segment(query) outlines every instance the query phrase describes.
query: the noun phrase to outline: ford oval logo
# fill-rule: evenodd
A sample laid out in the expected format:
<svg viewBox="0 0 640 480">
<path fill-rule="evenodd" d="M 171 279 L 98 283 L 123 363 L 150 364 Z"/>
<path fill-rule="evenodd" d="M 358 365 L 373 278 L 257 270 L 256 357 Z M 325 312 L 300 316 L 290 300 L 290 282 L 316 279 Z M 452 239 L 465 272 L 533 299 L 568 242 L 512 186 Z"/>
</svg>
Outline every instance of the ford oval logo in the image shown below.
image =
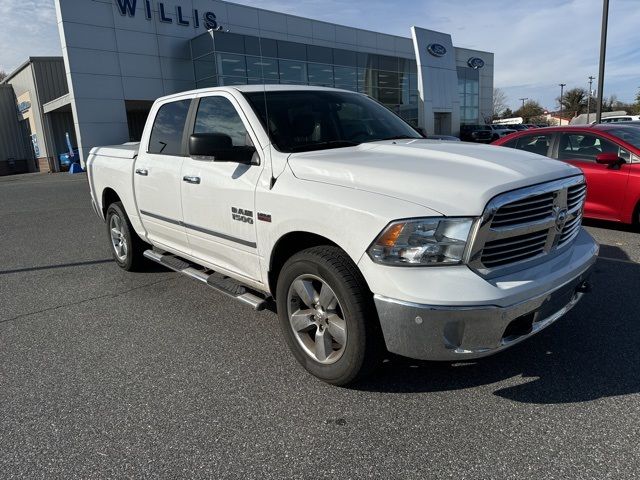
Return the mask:
<svg viewBox="0 0 640 480">
<path fill-rule="evenodd" d="M 444 56 L 447 52 L 446 47 L 440 44 L 434 43 L 427 45 L 427 51 L 432 55 L 436 57 L 440 57 Z"/>
<path fill-rule="evenodd" d="M 472 57 L 467 61 L 468 66 L 474 69 L 479 69 L 484 67 L 485 63 L 481 58 L 476 57 Z"/>
</svg>

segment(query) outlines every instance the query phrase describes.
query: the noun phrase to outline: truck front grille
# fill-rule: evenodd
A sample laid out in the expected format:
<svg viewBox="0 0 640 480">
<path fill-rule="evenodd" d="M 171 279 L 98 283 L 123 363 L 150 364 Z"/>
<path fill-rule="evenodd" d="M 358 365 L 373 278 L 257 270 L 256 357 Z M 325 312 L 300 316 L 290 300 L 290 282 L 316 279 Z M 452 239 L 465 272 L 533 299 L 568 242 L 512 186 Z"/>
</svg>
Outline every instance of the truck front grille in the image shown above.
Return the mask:
<svg viewBox="0 0 640 480">
<path fill-rule="evenodd" d="M 545 256 L 567 246 L 578 235 L 581 226 L 582 212 L 586 196 L 586 185 L 582 176 L 576 176 L 510 192 L 497 196 L 487 205 L 471 249 L 469 265 L 482 274 L 488 275 Z"/>
</svg>

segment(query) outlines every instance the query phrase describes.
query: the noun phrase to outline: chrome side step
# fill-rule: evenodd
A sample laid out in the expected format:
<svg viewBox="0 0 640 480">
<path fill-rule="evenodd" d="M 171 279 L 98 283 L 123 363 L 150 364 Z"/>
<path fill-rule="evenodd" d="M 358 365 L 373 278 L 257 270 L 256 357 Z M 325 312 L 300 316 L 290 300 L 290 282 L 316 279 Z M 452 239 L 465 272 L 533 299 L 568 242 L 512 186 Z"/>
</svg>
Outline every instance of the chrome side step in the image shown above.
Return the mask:
<svg viewBox="0 0 640 480">
<path fill-rule="evenodd" d="M 247 287 L 232 279 L 216 272 L 210 273 L 197 269 L 190 263 L 172 254 L 159 252 L 152 250 L 146 250 L 143 254 L 145 257 L 170 269 L 204 283 L 219 292 L 236 299 L 250 306 L 257 311 L 263 310 L 266 306 L 266 300 L 248 291 Z"/>
</svg>

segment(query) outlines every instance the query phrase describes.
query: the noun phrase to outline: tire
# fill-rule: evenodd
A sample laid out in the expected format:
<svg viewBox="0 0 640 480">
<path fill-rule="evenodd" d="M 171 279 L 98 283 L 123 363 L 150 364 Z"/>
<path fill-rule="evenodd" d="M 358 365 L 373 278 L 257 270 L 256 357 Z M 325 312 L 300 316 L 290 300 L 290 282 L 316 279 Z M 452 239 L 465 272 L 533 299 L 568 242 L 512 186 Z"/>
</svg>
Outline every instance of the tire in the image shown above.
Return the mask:
<svg viewBox="0 0 640 480">
<path fill-rule="evenodd" d="M 115 261 L 120 267 L 127 271 L 138 271 L 142 270 L 145 263 L 145 259 L 143 255 L 144 250 L 148 248 L 147 244 L 141 240 L 133 228 L 121 202 L 114 202 L 108 207 L 106 215 L 106 223 L 107 233 L 112 254 Z"/>
<path fill-rule="evenodd" d="M 343 386 L 364 378 L 379 364 L 384 350 L 383 341 L 371 294 L 358 268 L 341 249 L 331 246 L 319 246 L 304 250 L 296 254 L 285 263 L 279 275 L 276 291 L 277 309 L 282 331 L 289 347 L 300 364 L 315 377 L 334 385 Z"/>
</svg>

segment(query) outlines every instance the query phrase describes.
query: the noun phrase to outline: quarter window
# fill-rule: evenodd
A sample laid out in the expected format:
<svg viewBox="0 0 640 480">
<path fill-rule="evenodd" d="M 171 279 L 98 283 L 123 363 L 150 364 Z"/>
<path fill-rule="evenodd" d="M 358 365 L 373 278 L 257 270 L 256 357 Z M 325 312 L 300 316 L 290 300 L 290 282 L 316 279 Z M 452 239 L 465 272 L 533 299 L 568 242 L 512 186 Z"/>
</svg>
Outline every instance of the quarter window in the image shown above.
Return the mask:
<svg viewBox="0 0 640 480">
<path fill-rule="evenodd" d="M 246 146 L 252 144 L 245 127 L 240 117 L 235 108 L 227 98 L 219 96 L 201 98 L 195 121 L 194 133 L 215 133 L 227 135 L 231 138 L 233 146 Z"/>
<path fill-rule="evenodd" d="M 155 119 L 150 138 L 148 149 L 148 153 L 154 154 L 171 155 L 182 155 L 182 142 L 185 125 L 191 101 L 192 100 L 184 100 L 175 102 L 168 103 L 160 107 Z"/>
</svg>

